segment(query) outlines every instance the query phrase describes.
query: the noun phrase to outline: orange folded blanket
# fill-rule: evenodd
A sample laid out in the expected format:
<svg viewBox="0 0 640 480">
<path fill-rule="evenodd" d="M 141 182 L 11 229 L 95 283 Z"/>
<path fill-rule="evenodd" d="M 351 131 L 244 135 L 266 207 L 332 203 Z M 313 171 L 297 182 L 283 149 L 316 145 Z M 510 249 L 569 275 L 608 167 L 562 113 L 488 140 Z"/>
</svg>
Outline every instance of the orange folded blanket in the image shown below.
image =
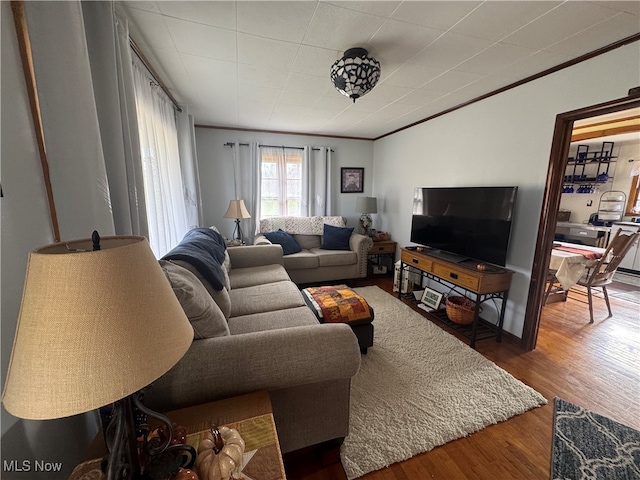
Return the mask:
<svg viewBox="0 0 640 480">
<path fill-rule="evenodd" d="M 602 257 L 602 253 L 597 252 L 585 249 L 575 247 L 561 246 L 553 247 L 557 250 L 565 251 L 570 253 L 574 253 L 583 255 L 587 259 L 592 260 L 596 260 Z"/>
<path fill-rule="evenodd" d="M 315 301 L 322 311 L 323 321 L 327 323 L 346 323 L 371 318 L 371 313 L 370 308 L 365 299 L 345 285 L 312 287 L 306 289 L 306 291 Z"/>
</svg>

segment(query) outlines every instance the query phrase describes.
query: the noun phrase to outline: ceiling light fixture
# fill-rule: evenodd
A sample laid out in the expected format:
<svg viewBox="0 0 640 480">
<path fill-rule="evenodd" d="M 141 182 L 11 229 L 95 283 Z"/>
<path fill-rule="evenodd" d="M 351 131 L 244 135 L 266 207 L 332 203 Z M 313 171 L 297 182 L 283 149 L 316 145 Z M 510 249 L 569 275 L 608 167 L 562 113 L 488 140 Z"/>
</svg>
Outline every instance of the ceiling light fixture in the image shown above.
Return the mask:
<svg viewBox="0 0 640 480">
<path fill-rule="evenodd" d="M 332 83 L 341 94 L 353 99 L 353 103 L 359 98 L 371 91 L 378 81 L 380 77 L 380 64 L 375 58 L 368 56 L 368 51 L 363 48 L 357 47 L 346 50 L 342 58 L 336 61 L 331 67 L 330 71 Z"/>
</svg>

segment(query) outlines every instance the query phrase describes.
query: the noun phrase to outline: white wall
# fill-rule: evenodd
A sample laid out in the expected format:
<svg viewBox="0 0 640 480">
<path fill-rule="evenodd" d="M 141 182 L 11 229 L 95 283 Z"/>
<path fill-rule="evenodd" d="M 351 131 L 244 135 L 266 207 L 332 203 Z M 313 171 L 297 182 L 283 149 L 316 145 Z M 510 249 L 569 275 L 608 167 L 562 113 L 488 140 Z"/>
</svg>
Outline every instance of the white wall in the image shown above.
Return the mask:
<svg viewBox="0 0 640 480">
<path fill-rule="evenodd" d="M 52 243 L 53 237 L 37 148 L 17 47 L 17 42 L 9 2 L 0 2 L 2 27 L 1 114 L 1 159 L 2 186 L 4 197 L 0 200 L 1 218 L 1 269 L 2 335 L 1 339 L 2 353 L 2 384 L 4 384 L 20 303 L 26 268 L 28 252 L 41 245 Z M 2 434 L 17 420 L 2 410 Z"/>
<path fill-rule="evenodd" d="M 546 178 L 556 114 L 626 96 L 629 88 L 640 85 L 640 43 L 637 42 L 510 90 L 377 141 L 374 146 L 374 175 L 373 194 L 378 197 L 381 207 L 379 228 L 389 230 L 400 245 L 409 245 L 413 187 L 419 186 L 464 186 L 515 185 L 519 188 L 507 267 L 515 271 L 505 319 L 505 329 L 520 337 L 522 332 L 542 199 Z"/>
<path fill-rule="evenodd" d="M 1 267 L 0 272 L 2 385 L 4 385 L 22 294 L 28 254 L 33 248 L 54 242 L 40 162 L 31 120 L 31 115 L 18 50 L 10 3 L 0 1 L 1 41 L 1 115 L 0 119 L 1 137 L 1 168 L 3 197 L 0 201 L 1 221 L 0 233 Z M 1 408 L 2 456 L 0 462 L 16 460 L 20 466 L 23 460 L 29 461 L 33 467 L 35 460 L 63 463 L 60 478 L 66 478 L 74 467 L 82 458 L 90 440 L 96 434 L 96 423 L 92 416 L 81 415 L 57 420 L 43 421 L 18 420 Z M 32 471 L 23 473 L 3 471 L 1 475 L 2 479 L 52 479 L 52 473 Z M 64 188 L 73 189 L 72 180 Z M 73 217 L 74 212 L 66 212 L 68 217 Z M 83 208 L 79 204 L 75 210 Z M 79 228 L 87 225 L 77 224 Z"/>
<path fill-rule="evenodd" d="M 196 128 L 196 140 L 201 193 L 203 206 L 204 226 L 216 225 L 224 236 L 232 237 L 234 220 L 222 218 L 229 204 L 229 200 L 234 198 L 232 148 L 223 145 L 228 142 L 239 142 L 243 143 L 256 142 L 268 145 L 280 145 L 296 147 L 310 145 L 316 147 L 330 147 L 334 149 L 333 157 L 334 161 L 332 182 L 337 188 L 334 198 L 334 214 L 347 217 L 348 226 L 356 227 L 360 214 L 354 212 L 357 196 L 371 196 L 373 172 L 373 141 L 322 137 L 227 130 L 208 128 Z M 340 167 L 364 167 L 364 193 L 340 193 Z"/>
</svg>

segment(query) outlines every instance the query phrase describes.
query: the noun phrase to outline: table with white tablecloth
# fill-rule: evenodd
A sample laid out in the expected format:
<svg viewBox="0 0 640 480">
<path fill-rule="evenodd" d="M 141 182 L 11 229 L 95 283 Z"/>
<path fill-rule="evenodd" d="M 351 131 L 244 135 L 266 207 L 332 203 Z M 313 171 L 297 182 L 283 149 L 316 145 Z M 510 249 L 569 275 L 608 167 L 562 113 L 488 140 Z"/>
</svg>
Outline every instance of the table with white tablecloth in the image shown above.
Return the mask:
<svg viewBox="0 0 640 480">
<path fill-rule="evenodd" d="M 567 290 L 576 284 L 588 267 L 596 263 L 597 259 L 590 259 L 578 250 L 583 250 L 587 255 L 591 252 L 596 254 L 599 259 L 603 255 L 606 249 L 602 248 L 574 244 L 566 242 L 554 242 L 554 246 L 566 247 L 574 251 L 565 251 L 554 248 L 552 249 L 549 270 L 555 272 L 555 276 L 561 284 L 563 289 Z"/>
</svg>

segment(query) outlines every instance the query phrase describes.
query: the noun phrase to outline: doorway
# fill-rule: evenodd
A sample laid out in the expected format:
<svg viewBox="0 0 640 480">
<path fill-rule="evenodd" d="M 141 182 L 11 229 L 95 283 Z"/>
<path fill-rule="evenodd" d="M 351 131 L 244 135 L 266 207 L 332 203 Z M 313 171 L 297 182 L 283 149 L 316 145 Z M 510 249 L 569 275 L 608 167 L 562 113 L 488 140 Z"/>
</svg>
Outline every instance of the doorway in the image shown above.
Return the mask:
<svg viewBox="0 0 640 480">
<path fill-rule="evenodd" d="M 551 148 L 547 178 L 543 198 L 530 285 L 525 316 L 521 346 L 527 351 L 535 348 L 542 309 L 544 302 L 544 294 L 547 269 L 550 259 L 552 244 L 554 239 L 565 171 L 566 160 L 569 153 L 574 122 L 581 120 L 634 108 L 640 108 L 640 94 L 635 94 L 627 97 L 557 115 Z"/>
</svg>

